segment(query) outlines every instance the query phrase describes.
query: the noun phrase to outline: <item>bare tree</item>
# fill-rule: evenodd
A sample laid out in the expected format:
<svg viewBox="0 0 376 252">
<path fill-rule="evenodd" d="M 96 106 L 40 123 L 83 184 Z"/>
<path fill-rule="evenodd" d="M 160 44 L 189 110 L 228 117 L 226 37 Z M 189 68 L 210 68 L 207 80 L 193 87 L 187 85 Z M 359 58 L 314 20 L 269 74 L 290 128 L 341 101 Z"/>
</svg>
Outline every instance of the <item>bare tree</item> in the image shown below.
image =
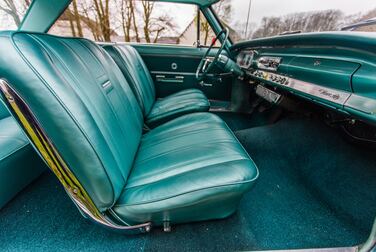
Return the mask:
<svg viewBox="0 0 376 252">
<path fill-rule="evenodd" d="M 135 35 L 136 42 L 141 42 L 139 35 L 138 28 L 138 27 L 135 14 L 136 8 L 135 4 L 136 3 L 132 2 L 132 6 L 131 11 L 133 22 L 133 27 Z"/>
<path fill-rule="evenodd" d="M 16 4 L 14 0 L 3 0 L 2 4 L 1 2 L 0 5 L 0 11 L 2 11 L 11 16 L 13 20 L 17 27 L 21 24 L 20 10 L 21 11 L 25 11 L 30 5 L 30 1 L 28 0 L 24 0 L 22 4 L 22 6 L 18 6 L 23 9 L 19 10 L 18 11 Z"/>
<path fill-rule="evenodd" d="M 83 34 L 80 17 L 82 16 L 79 14 L 76 0 L 74 0 L 72 1 L 73 11 L 74 21 L 75 21 L 77 29 L 77 33 L 79 37 L 83 37 Z M 73 30 L 74 32 L 74 29 Z"/>
<path fill-rule="evenodd" d="M 99 24 L 104 41 L 111 41 L 111 30 L 110 25 L 109 6 L 109 0 L 93 0 L 96 13 L 97 23 L 98 24 Z"/>
<path fill-rule="evenodd" d="M 121 0 L 118 4 L 120 9 L 120 13 L 121 25 L 124 35 L 124 39 L 127 43 L 131 41 L 131 32 L 134 32 L 136 35 L 136 39 L 139 43 L 139 37 L 138 32 L 137 23 L 135 19 L 135 5 L 134 0 Z"/>
<path fill-rule="evenodd" d="M 94 40 L 98 41 L 102 41 L 103 39 L 103 37 L 100 28 L 98 24 L 98 19 L 96 15 L 93 16 L 95 17 L 92 17 L 91 13 L 94 9 L 94 6 L 88 5 L 87 5 L 82 2 L 81 4 L 81 8 L 80 9 L 82 13 L 80 14 L 81 16 L 81 20 L 90 30 L 93 36 Z M 94 13 L 95 14 L 95 10 Z"/>
<path fill-rule="evenodd" d="M 166 14 L 165 15 L 157 17 L 158 18 L 153 19 L 153 24 L 150 31 L 154 36 L 153 44 L 154 43 L 158 43 L 158 41 L 162 33 L 166 31 L 170 31 L 174 32 L 176 28 L 176 26 L 171 17 Z"/>
<path fill-rule="evenodd" d="M 145 39 L 147 43 L 151 43 L 150 35 L 151 17 L 153 10 L 154 6 L 154 2 L 146 1 L 142 1 L 143 12 L 144 28 L 144 33 Z"/>
<path fill-rule="evenodd" d="M 323 11 L 318 11 L 295 13 L 280 17 L 264 17 L 261 22 L 260 27 L 253 33 L 252 37 L 255 38 L 266 37 L 278 35 L 284 32 L 294 31 L 309 32 L 331 31 L 339 29 L 340 23 L 343 19 L 344 16 L 342 12 L 338 10 L 327 10 Z"/>
<path fill-rule="evenodd" d="M 163 33 L 168 32 L 175 32 L 176 26 L 172 19 L 169 15 L 169 13 L 162 13 L 157 15 L 153 15 L 154 5 L 156 3 L 149 1 L 141 1 L 142 7 L 144 27 L 143 26 L 145 41 L 148 43 L 157 43 Z"/>
<path fill-rule="evenodd" d="M 213 8 L 216 13 L 222 22 L 222 23 L 225 27 L 229 27 L 228 23 L 231 21 L 232 9 L 232 0 L 223 0 L 212 6 L 214 7 Z M 203 35 L 203 43 L 204 45 L 208 45 L 209 36 L 212 31 L 212 29 L 210 25 L 204 16 L 201 13 L 200 22 L 200 32 L 202 37 Z"/>
</svg>

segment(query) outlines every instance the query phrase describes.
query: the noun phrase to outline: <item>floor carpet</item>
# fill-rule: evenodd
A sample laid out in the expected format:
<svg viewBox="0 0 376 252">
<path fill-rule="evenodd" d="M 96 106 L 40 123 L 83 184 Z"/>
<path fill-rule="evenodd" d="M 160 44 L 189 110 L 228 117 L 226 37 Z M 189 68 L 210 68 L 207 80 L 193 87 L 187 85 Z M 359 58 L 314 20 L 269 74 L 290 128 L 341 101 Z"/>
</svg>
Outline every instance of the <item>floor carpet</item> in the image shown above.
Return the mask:
<svg viewBox="0 0 376 252">
<path fill-rule="evenodd" d="M 101 250 L 128 251 L 220 251 L 326 247 L 355 245 L 364 241 L 367 237 L 376 213 L 376 162 L 372 152 L 347 144 L 331 129 L 315 121 L 299 120 L 283 120 L 277 124 L 238 131 L 236 134 L 259 167 L 260 177 L 252 191 L 245 195 L 240 204 L 238 212 L 226 220 L 189 224 L 176 226 L 171 233 L 163 233 L 158 227 L 149 234 L 128 236 L 110 232 L 85 221 L 78 212 L 54 177 L 48 172 L 27 188 L 16 198 L 0 211 L 0 251 L 97 251 Z"/>
</svg>

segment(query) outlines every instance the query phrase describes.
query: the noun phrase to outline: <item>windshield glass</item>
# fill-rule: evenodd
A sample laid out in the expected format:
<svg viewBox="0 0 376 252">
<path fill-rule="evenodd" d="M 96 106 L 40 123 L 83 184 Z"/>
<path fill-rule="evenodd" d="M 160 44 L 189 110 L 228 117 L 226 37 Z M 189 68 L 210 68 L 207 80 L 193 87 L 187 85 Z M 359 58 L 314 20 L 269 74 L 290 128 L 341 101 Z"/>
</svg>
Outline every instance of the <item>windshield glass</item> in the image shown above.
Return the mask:
<svg viewBox="0 0 376 252">
<path fill-rule="evenodd" d="M 1 0 L 0 3 L 0 30 L 14 30 L 18 28 L 21 23 L 26 11 L 30 5 L 32 1 L 30 0 Z"/>
<path fill-rule="evenodd" d="M 355 1 L 333 0 L 250 0 L 223 0 L 213 5 L 213 9 L 221 20 L 224 26 L 229 28 L 232 40 L 236 42 L 253 39 L 293 33 L 335 31 L 345 30 L 350 31 L 365 31 L 372 32 L 376 31 L 376 0 L 359 0 Z"/>
</svg>

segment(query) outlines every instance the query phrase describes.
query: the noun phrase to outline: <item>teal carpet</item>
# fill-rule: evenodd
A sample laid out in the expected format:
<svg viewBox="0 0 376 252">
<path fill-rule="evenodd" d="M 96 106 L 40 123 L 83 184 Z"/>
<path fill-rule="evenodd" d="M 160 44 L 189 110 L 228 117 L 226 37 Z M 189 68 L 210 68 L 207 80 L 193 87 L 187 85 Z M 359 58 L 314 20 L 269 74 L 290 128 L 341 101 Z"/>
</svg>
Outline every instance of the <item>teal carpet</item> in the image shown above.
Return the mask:
<svg viewBox="0 0 376 252">
<path fill-rule="evenodd" d="M 0 251 L 97 251 L 101 250 L 128 251 L 218 251 L 264 249 L 309 248 L 355 245 L 364 241 L 368 236 L 376 211 L 376 162 L 372 152 L 349 145 L 344 141 L 331 129 L 315 121 L 299 120 L 285 120 L 273 125 L 244 130 L 235 132 L 260 169 L 260 177 L 255 187 L 242 200 L 237 213 L 226 220 L 189 224 L 173 227 L 172 233 L 163 233 L 158 227 L 149 234 L 128 236 L 112 233 L 97 226 L 86 222 L 80 215 L 68 198 L 62 188 L 50 173 L 46 173 L 0 211 Z"/>
</svg>

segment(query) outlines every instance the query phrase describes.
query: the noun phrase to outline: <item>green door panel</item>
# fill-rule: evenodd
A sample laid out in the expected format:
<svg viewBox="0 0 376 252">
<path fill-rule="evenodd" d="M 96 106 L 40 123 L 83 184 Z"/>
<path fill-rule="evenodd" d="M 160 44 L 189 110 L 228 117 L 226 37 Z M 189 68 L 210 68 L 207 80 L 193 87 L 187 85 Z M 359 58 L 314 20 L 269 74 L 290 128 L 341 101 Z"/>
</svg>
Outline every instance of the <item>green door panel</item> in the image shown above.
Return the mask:
<svg viewBox="0 0 376 252">
<path fill-rule="evenodd" d="M 156 87 L 157 97 L 164 97 L 185 89 L 196 88 L 202 90 L 209 99 L 216 100 L 220 100 L 229 101 L 231 94 L 231 90 L 232 76 L 229 74 L 221 74 L 219 70 L 216 70 L 209 78 L 204 85 L 200 85 L 196 80 L 195 73 L 198 65 L 203 55 L 206 51 L 206 48 L 199 48 L 183 46 L 140 44 L 134 44 L 131 46 L 135 47 L 142 57 L 151 73 Z M 212 51 L 213 55 L 217 52 L 215 49 Z"/>
</svg>

